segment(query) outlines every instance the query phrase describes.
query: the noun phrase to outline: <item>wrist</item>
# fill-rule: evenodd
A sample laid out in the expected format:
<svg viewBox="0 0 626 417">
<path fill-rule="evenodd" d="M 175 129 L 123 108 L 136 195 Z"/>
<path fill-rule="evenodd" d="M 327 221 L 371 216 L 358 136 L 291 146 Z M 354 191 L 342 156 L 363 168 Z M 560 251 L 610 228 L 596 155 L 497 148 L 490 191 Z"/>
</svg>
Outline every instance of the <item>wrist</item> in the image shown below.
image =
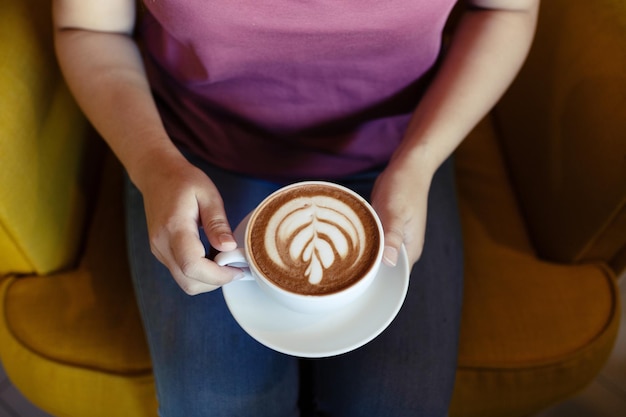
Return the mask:
<svg viewBox="0 0 626 417">
<path fill-rule="evenodd" d="M 130 178 L 140 191 L 144 192 L 155 181 L 161 181 L 157 178 L 171 177 L 188 166 L 188 161 L 168 139 L 168 143 L 153 146 L 134 153 L 123 162 Z"/>
<path fill-rule="evenodd" d="M 400 147 L 394 154 L 389 164 L 404 176 L 410 178 L 418 184 L 425 185 L 429 184 L 436 171 L 441 163 L 439 155 L 433 152 L 428 146 L 420 144 L 409 148 Z"/>
</svg>

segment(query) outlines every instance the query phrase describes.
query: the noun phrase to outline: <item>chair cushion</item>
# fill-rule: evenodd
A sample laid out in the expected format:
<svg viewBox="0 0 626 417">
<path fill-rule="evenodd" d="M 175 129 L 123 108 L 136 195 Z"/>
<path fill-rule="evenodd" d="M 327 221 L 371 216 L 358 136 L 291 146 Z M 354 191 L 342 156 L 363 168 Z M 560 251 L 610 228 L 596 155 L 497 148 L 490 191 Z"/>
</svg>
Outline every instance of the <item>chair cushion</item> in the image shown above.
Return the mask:
<svg viewBox="0 0 626 417">
<path fill-rule="evenodd" d="M 1 295 L 3 311 L 0 326 L 0 352 L 3 358 L 12 358 L 11 362 L 5 364 L 7 375 L 33 402 L 49 412 L 83 417 L 128 416 L 156 416 L 156 402 L 149 355 L 129 275 L 123 225 L 122 182 L 121 168 L 110 158 L 103 177 L 101 192 L 89 232 L 88 240 L 82 260 L 77 268 L 47 276 L 14 277 L 3 282 Z"/>
<path fill-rule="evenodd" d="M 456 155 L 457 175 L 466 257 L 466 278 L 457 380 L 451 413 L 455 417 L 523 416 L 529 415 L 554 402 L 573 394 L 593 379 L 608 356 L 617 333 L 619 317 L 619 295 L 613 273 L 601 263 L 563 265 L 547 262 L 538 258 L 531 245 L 504 165 L 490 119 L 485 119 L 461 146 Z"/>
<path fill-rule="evenodd" d="M 9 273 L 45 273 L 67 266 L 75 261 L 80 244 L 85 210 L 85 190 L 82 186 L 85 145 L 86 122 L 64 85 L 56 64 L 52 47 L 49 4 L 34 4 L 33 0 L 11 0 L 0 2 L 0 65 L 0 181 L 0 276 Z"/>
</svg>

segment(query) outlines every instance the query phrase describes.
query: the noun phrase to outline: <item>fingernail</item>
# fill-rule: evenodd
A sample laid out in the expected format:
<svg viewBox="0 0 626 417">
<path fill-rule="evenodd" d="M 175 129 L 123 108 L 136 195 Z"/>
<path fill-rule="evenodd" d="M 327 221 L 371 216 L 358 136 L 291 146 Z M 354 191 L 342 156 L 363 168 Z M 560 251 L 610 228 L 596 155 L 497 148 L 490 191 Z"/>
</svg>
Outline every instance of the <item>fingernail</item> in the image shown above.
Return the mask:
<svg viewBox="0 0 626 417">
<path fill-rule="evenodd" d="M 383 262 L 388 265 L 394 267 L 397 265 L 398 257 L 398 250 L 393 247 L 387 246 L 384 248 L 383 257 Z"/>
<path fill-rule="evenodd" d="M 220 235 L 219 235 L 218 239 L 221 245 L 222 245 L 222 249 L 226 251 L 229 250 L 236 249 L 237 245 L 237 244 L 232 235 L 228 233 L 224 233 Z"/>
<path fill-rule="evenodd" d="M 245 278 L 246 274 L 243 272 L 240 273 L 236 275 L 235 276 L 232 281 L 237 281 Z"/>
</svg>

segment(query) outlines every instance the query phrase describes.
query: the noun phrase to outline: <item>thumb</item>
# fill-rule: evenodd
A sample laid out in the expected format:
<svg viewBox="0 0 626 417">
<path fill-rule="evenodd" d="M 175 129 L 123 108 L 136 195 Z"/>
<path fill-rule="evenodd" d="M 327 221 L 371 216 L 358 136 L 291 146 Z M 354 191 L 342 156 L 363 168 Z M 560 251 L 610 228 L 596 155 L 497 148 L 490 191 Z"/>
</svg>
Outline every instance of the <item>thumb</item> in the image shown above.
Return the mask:
<svg viewBox="0 0 626 417">
<path fill-rule="evenodd" d="M 371 201 L 374 209 L 378 215 L 382 225 L 384 237 L 384 245 L 382 261 L 387 266 L 394 267 L 397 265 L 404 238 L 405 223 L 403 218 L 398 215 L 398 209 L 397 204 L 392 205 L 393 199 L 389 197 L 396 194 L 394 186 L 397 182 L 388 183 L 389 175 L 383 173 L 377 180 L 372 191 Z"/>
<path fill-rule="evenodd" d="M 205 233 L 212 247 L 220 251 L 227 251 L 237 249 L 237 244 L 228 221 L 222 204 L 210 204 L 200 210 L 201 216 L 201 222 Z"/>
<path fill-rule="evenodd" d="M 213 217 L 207 221 L 203 221 L 203 226 L 210 244 L 219 251 L 227 251 L 236 249 L 237 245 L 231 229 L 225 217 Z"/>
<path fill-rule="evenodd" d="M 381 204 L 377 199 L 373 199 L 373 207 L 377 213 L 383 227 L 384 241 L 383 257 L 382 260 L 385 265 L 393 267 L 397 265 L 401 248 L 404 241 L 404 222 L 399 216 L 394 215 L 392 211 L 388 209 L 387 205 Z"/>
<path fill-rule="evenodd" d="M 399 255 L 404 239 L 404 235 L 401 225 L 396 222 L 388 222 L 382 221 L 384 232 L 384 242 L 383 261 L 386 265 L 394 267 L 397 265 Z"/>
</svg>

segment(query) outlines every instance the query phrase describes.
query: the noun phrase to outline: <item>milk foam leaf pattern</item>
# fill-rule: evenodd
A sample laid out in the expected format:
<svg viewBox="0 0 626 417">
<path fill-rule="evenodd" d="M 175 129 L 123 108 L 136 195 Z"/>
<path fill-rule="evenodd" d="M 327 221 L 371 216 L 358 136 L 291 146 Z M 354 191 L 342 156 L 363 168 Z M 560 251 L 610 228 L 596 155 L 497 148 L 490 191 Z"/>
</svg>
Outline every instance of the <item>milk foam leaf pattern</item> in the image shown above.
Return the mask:
<svg viewBox="0 0 626 417">
<path fill-rule="evenodd" d="M 312 257 L 308 267 L 305 273 L 308 279 L 311 284 L 319 284 L 323 278 L 324 270 L 317 256 Z"/>
<path fill-rule="evenodd" d="M 345 259 L 350 253 L 359 252 L 359 236 L 358 227 L 354 223 L 355 217 L 350 218 L 334 207 L 336 200 L 330 206 L 325 198 L 312 197 L 298 207 L 293 207 L 278 225 L 277 230 L 277 247 L 287 247 L 291 263 L 297 264 L 303 261 L 306 265 L 305 276 L 311 284 L 318 284 L 323 280 L 325 271 L 341 259 Z"/>
</svg>

